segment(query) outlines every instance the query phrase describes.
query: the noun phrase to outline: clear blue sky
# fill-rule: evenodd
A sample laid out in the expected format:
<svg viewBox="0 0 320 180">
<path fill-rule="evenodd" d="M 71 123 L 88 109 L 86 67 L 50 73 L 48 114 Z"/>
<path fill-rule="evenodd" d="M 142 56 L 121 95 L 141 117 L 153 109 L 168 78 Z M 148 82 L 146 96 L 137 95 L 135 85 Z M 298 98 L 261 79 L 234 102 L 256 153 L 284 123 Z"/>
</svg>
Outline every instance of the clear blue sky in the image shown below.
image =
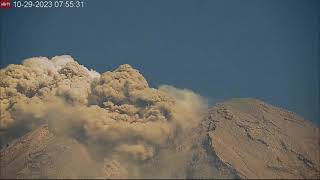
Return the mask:
<svg viewBox="0 0 320 180">
<path fill-rule="evenodd" d="M 81 63 L 100 72 L 111 70 L 124 63 L 130 63 L 141 71 L 153 87 L 162 84 L 168 84 L 183 88 L 191 89 L 215 102 L 235 97 L 255 97 L 275 105 L 283 107 L 319 123 L 319 97 L 320 1 L 310 0 L 202 0 L 195 1 L 179 0 L 157 0 L 134 1 L 130 0 L 104 1 L 86 0 L 85 8 L 79 9 L 18 9 L 0 10 L 1 16 L 1 68 L 11 63 L 20 63 L 22 59 L 33 56 L 46 56 L 50 57 L 63 54 L 70 54 Z"/>
</svg>

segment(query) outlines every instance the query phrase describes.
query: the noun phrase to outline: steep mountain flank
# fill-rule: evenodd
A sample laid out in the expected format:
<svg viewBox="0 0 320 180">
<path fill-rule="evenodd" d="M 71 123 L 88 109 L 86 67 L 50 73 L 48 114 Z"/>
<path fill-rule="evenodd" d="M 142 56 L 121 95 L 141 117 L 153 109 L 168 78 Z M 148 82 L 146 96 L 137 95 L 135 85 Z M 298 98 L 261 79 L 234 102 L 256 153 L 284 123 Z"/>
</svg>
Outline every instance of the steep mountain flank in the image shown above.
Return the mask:
<svg viewBox="0 0 320 180">
<path fill-rule="evenodd" d="M 206 118 L 208 130 L 208 134 L 211 140 L 211 148 L 224 163 L 236 170 L 240 177 L 245 178 L 319 178 L 319 157 L 320 153 L 319 136 L 319 128 L 295 114 L 291 112 L 270 105 L 261 101 L 253 99 L 235 99 L 219 104 L 211 109 Z"/>
</svg>

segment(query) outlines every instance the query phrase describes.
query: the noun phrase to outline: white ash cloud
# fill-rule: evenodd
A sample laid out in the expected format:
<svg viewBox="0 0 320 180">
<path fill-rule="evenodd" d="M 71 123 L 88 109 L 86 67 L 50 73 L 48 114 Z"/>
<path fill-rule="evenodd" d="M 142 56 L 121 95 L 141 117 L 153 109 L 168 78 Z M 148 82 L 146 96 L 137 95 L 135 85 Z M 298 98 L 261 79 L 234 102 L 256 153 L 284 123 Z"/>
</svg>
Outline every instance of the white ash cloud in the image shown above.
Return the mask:
<svg viewBox="0 0 320 180">
<path fill-rule="evenodd" d="M 22 65 L 10 65 L 0 71 L 1 82 L 0 87 L 1 117 L 0 121 L 1 137 L 7 132 L 14 131 L 22 127 L 30 130 L 41 124 L 48 123 L 50 131 L 61 137 L 65 136 L 74 138 L 84 143 L 97 155 L 106 161 L 102 167 L 105 177 L 142 177 L 140 170 L 144 163 L 158 156 L 165 156 L 163 149 L 167 148 L 168 142 L 175 141 L 181 134 L 185 134 L 198 125 L 201 113 L 208 108 L 205 99 L 189 90 L 181 90 L 168 85 L 160 86 L 159 89 L 149 87 L 148 83 L 138 70 L 134 69 L 128 64 L 122 65 L 114 71 L 110 71 L 100 74 L 79 64 L 72 57 L 64 55 L 51 58 L 41 57 L 30 58 L 23 61 Z"/>
</svg>

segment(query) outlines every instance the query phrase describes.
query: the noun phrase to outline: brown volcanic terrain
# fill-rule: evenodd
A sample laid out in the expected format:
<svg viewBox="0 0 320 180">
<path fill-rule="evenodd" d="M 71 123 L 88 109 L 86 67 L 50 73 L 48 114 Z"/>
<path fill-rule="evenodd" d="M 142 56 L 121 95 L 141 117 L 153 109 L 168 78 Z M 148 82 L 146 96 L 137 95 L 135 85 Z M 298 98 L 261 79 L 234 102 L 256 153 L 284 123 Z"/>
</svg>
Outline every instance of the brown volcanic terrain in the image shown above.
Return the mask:
<svg viewBox="0 0 320 180">
<path fill-rule="evenodd" d="M 319 160 L 320 152 L 319 128 L 295 114 L 291 112 L 269 105 L 261 101 L 253 99 L 235 99 L 218 105 L 212 108 L 206 120 L 210 126 L 208 133 L 211 139 L 211 147 L 221 161 L 236 170 L 238 175 L 243 178 L 320 178 L 320 164 Z"/>
<path fill-rule="evenodd" d="M 233 99 L 208 108 L 205 99 L 189 90 L 175 88 L 171 86 L 150 87 L 144 77 L 135 69 L 128 65 L 122 65 L 115 70 L 100 74 L 81 65 L 69 56 L 58 56 L 51 59 L 41 57 L 24 60 L 22 65 L 12 65 L 0 70 L 0 97 L 1 112 L 0 127 L 1 144 L 0 161 L 0 175 L 1 179 L 12 178 L 320 178 L 320 168 L 319 157 L 320 151 L 319 128 L 294 113 L 278 108 L 256 99 Z"/>
<path fill-rule="evenodd" d="M 174 153 L 168 155 L 177 156 L 186 152 L 190 153 L 187 161 L 179 167 L 167 165 L 174 175 L 175 169 L 182 168 L 187 170 L 185 178 L 319 178 L 319 146 L 319 128 L 291 112 L 277 108 L 255 99 L 235 99 L 213 106 L 194 133 L 187 137 L 185 143 L 170 145 L 170 148 L 175 149 Z M 43 125 L 37 129 L 14 141 L 8 147 L 1 149 L 1 178 L 43 178 L 47 177 L 56 178 L 71 178 L 80 177 L 84 178 L 105 177 L 104 173 L 109 177 L 125 177 L 115 170 L 105 172 L 94 170 L 88 150 L 80 143 L 73 139 L 59 138 L 49 132 L 47 126 Z M 66 156 L 75 163 L 65 164 L 61 166 Z M 146 164 L 152 163 L 157 164 L 155 156 L 154 162 L 146 162 Z M 111 169 L 114 167 L 106 167 Z"/>
</svg>

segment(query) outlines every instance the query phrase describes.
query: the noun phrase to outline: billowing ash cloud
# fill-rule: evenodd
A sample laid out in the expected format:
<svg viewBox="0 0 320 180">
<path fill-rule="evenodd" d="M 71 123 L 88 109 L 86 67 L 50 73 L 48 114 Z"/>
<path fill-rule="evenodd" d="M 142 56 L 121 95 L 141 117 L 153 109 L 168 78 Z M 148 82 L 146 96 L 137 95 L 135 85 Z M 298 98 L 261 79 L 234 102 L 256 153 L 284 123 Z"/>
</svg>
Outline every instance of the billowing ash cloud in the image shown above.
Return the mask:
<svg viewBox="0 0 320 180">
<path fill-rule="evenodd" d="M 198 125 L 201 114 L 207 107 L 203 98 L 189 90 L 181 90 L 168 85 L 161 86 L 157 89 L 149 87 L 148 83 L 138 70 L 134 69 L 128 64 L 122 65 L 114 71 L 110 71 L 100 74 L 77 63 L 71 56 L 57 56 L 50 59 L 43 57 L 37 57 L 24 60 L 22 65 L 10 65 L 0 71 L 1 80 L 0 85 L 1 116 L 0 123 L 1 136 L 8 138 L 13 138 L 42 124 L 48 124 L 50 131 L 59 137 L 73 138 L 83 143 L 96 156 L 104 162 L 97 162 L 97 166 L 101 165 L 105 177 L 142 177 L 141 172 L 148 160 L 157 157 L 165 156 L 164 150 L 168 148 L 170 142 L 178 141 L 179 137 L 186 134 Z M 179 156 L 179 160 L 184 158 Z"/>
</svg>

